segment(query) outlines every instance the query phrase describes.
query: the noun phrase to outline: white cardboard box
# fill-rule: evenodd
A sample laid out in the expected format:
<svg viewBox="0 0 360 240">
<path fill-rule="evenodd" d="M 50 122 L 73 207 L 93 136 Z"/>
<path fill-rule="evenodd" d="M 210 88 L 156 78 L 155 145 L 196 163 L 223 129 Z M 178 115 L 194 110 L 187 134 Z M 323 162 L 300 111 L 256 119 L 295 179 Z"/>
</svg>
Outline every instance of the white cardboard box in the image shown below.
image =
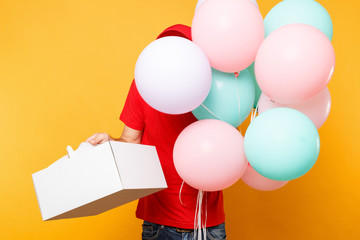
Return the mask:
<svg viewBox="0 0 360 240">
<path fill-rule="evenodd" d="M 43 220 L 50 220 L 95 215 L 132 201 L 159 191 L 167 187 L 163 172 L 156 151 L 155 147 L 146 145 L 134 144 L 112 141 L 110 141 L 93 147 L 90 143 L 82 143 L 79 148 L 75 151 L 68 147 L 68 155 L 60 159 L 48 167 L 32 175 L 37 197 Z"/>
</svg>

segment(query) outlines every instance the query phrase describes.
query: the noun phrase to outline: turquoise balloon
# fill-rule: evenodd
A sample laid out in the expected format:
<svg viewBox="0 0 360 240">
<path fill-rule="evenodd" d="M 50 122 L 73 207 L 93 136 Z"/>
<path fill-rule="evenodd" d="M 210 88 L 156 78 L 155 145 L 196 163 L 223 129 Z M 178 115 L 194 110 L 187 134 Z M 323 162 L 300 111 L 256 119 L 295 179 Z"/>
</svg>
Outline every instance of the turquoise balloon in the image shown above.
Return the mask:
<svg viewBox="0 0 360 240">
<path fill-rule="evenodd" d="M 216 119 L 224 121 L 237 128 L 248 116 L 252 110 L 252 108 L 255 96 L 255 86 L 251 75 L 248 70 L 244 70 L 239 73 L 238 79 L 237 81 L 233 73 L 226 73 L 213 69 L 212 70 L 212 85 L 209 93 L 203 104 L 194 110 L 192 112 L 195 117 L 200 120 L 207 119 Z M 240 114 L 238 113 L 240 108 Z"/>
<path fill-rule="evenodd" d="M 296 110 L 288 108 L 273 108 L 262 113 L 250 123 L 245 135 L 244 142 L 244 147 L 246 156 L 251 166 L 260 174 L 269 179 L 281 181 L 286 181 L 295 179 L 303 175 L 310 170 L 315 163 L 318 157 L 320 149 L 320 144 L 319 135 L 315 126 L 311 120 L 304 114 Z"/>
<path fill-rule="evenodd" d="M 255 98 L 253 106 L 254 109 L 256 109 L 260 96 L 262 92 L 256 80 L 255 72 L 254 67 L 255 62 L 254 62 L 247 68 L 251 75 L 253 79 L 255 88 Z"/>
<path fill-rule="evenodd" d="M 275 30 L 282 26 L 289 24 L 296 23 L 301 23 L 310 25 L 319 29 L 328 37 L 331 42 L 333 34 L 333 25 L 330 16 L 324 7 L 323 7 L 317 2 L 313 0 L 286 0 L 279 3 L 273 8 L 270 11 L 267 15 L 264 20 L 265 32 L 265 37 Z"/>
</svg>

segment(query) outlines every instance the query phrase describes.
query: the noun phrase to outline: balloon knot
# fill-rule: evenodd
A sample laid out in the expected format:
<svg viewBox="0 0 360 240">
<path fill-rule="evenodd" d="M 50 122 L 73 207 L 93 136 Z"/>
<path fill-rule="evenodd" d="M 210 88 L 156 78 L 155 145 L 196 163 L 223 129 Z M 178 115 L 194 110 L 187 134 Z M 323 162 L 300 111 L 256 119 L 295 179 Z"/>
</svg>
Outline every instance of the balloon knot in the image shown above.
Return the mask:
<svg viewBox="0 0 360 240">
<path fill-rule="evenodd" d="M 239 77 L 239 73 L 237 72 L 234 73 L 234 74 L 237 79 Z"/>
</svg>

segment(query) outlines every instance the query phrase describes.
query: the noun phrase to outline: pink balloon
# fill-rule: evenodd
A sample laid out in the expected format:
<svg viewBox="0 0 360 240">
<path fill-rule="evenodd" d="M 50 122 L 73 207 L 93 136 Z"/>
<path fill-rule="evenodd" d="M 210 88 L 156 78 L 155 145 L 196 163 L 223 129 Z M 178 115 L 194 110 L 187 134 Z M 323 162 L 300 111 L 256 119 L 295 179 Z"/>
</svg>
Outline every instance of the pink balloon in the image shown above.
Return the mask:
<svg viewBox="0 0 360 240">
<path fill-rule="evenodd" d="M 182 179 L 191 186 L 197 189 L 205 191 L 216 191 L 224 189 L 235 183 L 242 175 L 246 168 L 247 162 L 244 151 L 244 144 L 242 135 L 234 127 L 227 123 L 219 120 L 209 119 L 198 121 L 190 125 L 181 132 L 176 141 L 173 154 L 175 168 Z"/>
<path fill-rule="evenodd" d="M 321 31 L 314 27 L 304 24 L 290 24 L 282 27 L 271 33 L 264 41 L 258 51 L 255 63 L 255 72 L 257 81 L 263 93 L 276 102 L 289 104 L 302 102 L 314 96 L 324 89 L 330 80 L 333 74 L 335 63 L 335 53 L 330 41 Z"/>
<path fill-rule="evenodd" d="M 264 38 L 264 26 L 262 17 L 257 7 L 250 0 L 206 0 L 195 13 L 192 24 L 192 39 L 204 52 L 207 56 L 212 67 L 223 72 L 238 72 L 248 67 L 254 60 L 258 49 Z"/>
<path fill-rule="evenodd" d="M 318 130 L 324 123 L 328 117 L 330 112 L 331 104 L 331 99 L 330 92 L 326 86 L 325 89 L 315 96 L 303 102 L 296 104 L 283 104 L 277 103 L 272 100 L 264 94 L 261 94 L 258 104 L 258 112 L 260 113 L 264 112 L 269 109 L 280 107 L 286 107 L 295 109 L 303 113 L 311 119 L 315 125 Z"/>
<path fill-rule="evenodd" d="M 288 181 L 277 181 L 269 179 L 263 176 L 258 173 L 249 165 L 248 165 L 246 170 L 242 177 L 241 178 L 244 183 L 250 187 L 261 191 L 270 191 L 278 189 L 282 187 L 288 183 Z"/>
</svg>

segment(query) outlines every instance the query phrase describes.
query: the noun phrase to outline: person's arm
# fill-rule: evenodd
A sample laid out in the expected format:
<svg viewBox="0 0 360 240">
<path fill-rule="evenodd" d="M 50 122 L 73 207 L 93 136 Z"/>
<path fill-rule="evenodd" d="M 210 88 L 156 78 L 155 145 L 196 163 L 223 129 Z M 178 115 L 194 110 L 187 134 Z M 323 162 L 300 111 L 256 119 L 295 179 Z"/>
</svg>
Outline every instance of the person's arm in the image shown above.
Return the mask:
<svg viewBox="0 0 360 240">
<path fill-rule="evenodd" d="M 127 126 L 125 126 L 122 133 L 121 137 L 117 139 L 115 139 L 110 136 L 106 133 L 96 133 L 94 134 L 85 141 L 94 145 L 100 144 L 106 142 L 110 140 L 114 141 L 118 141 L 132 143 L 140 144 L 142 139 L 143 131 L 136 130 L 131 128 Z"/>
</svg>

